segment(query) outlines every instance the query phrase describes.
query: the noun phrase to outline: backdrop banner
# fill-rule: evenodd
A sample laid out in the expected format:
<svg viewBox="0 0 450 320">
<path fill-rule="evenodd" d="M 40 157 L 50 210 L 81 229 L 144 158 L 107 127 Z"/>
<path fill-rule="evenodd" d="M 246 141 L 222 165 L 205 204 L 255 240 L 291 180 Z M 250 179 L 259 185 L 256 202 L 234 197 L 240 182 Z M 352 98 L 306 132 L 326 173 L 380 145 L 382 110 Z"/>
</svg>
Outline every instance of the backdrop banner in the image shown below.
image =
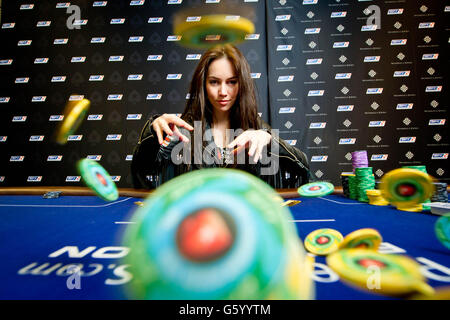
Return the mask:
<svg viewBox="0 0 450 320">
<path fill-rule="evenodd" d="M 0 186 L 83 186 L 74 164 L 85 156 L 98 161 L 111 175 L 119 187 L 132 187 L 130 168 L 133 150 L 145 121 L 152 115 L 162 113 L 180 113 L 184 110 L 190 79 L 203 51 L 179 46 L 180 37 L 172 32 L 175 13 L 188 9 L 194 16 L 215 13 L 243 16 L 255 22 L 255 33 L 247 35 L 246 41 L 238 46 L 250 63 L 259 98 L 259 111 L 263 119 L 280 131 L 280 137 L 307 153 L 313 178 L 340 185 L 340 174 L 352 170 L 351 152 L 365 149 L 377 180 L 387 171 L 406 165 L 426 165 L 428 173 L 446 183 L 449 179 L 449 139 L 447 117 L 448 101 L 449 39 L 450 7 L 439 1 L 269 0 L 241 0 L 79 1 L 70 2 L 30 1 L 25 3 L 4 0 L 1 14 L 0 89 Z M 68 100 L 91 100 L 90 109 L 79 129 L 61 146 L 53 142 L 53 133 L 63 118 L 63 109 Z"/>
</svg>

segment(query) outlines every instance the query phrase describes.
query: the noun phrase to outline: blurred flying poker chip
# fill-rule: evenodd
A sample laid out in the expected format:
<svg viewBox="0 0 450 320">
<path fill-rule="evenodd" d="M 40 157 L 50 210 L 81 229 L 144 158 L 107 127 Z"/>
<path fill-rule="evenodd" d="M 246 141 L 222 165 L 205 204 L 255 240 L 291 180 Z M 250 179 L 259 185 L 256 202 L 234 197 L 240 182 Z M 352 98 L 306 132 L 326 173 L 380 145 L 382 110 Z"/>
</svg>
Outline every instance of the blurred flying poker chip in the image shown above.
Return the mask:
<svg viewBox="0 0 450 320">
<path fill-rule="evenodd" d="M 91 189 L 101 198 L 106 201 L 114 201 L 118 199 L 119 194 L 116 186 L 114 182 L 108 173 L 98 162 L 86 158 L 78 161 L 77 166 L 78 171 L 86 185 Z"/>
<path fill-rule="evenodd" d="M 343 236 L 339 231 L 332 229 L 327 228 L 323 228 L 314 231 L 307 235 L 304 241 L 305 248 L 309 252 L 316 255 L 327 255 L 339 249 L 340 245 L 343 240 Z"/>
<path fill-rule="evenodd" d="M 334 185 L 328 182 L 314 182 L 306 184 L 305 184 L 298 188 L 298 192 L 300 196 L 307 197 L 316 197 L 325 196 L 331 194 L 334 190 Z"/>
<path fill-rule="evenodd" d="M 410 298 L 413 300 L 450 300 L 450 286 L 442 286 L 444 287 L 439 287 L 435 289 L 435 293 L 432 295 L 426 296 L 428 295 L 420 295 L 422 294 L 415 295 Z"/>
<path fill-rule="evenodd" d="M 288 200 L 284 202 L 280 205 L 283 206 L 285 206 L 292 207 L 302 202 L 299 200 Z"/>
<path fill-rule="evenodd" d="M 69 101 L 66 105 L 64 111 L 64 120 L 60 124 L 56 130 L 55 137 L 56 143 L 62 145 L 67 142 L 67 138 L 71 135 L 77 130 L 84 118 L 90 106 L 90 100 L 86 99 L 75 101 Z"/>
<path fill-rule="evenodd" d="M 426 173 L 416 169 L 406 168 L 400 168 L 387 172 L 381 180 L 380 189 L 384 198 L 394 205 L 412 206 L 420 204 L 430 198 L 434 191 L 433 178 Z"/>
<path fill-rule="evenodd" d="M 425 279 L 420 270 L 420 265 L 412 259 L 406 256 L 391 254 L 383 254 L 374 250 L 354 248 L 339 250 L 327 256 L 326 261 L 328 266 L 339 275 L 344 282 L 362 289 L 375 293 L 393 296 L 405 296 L 420 293 L 426 296 L 430 296 L 434 294 L 434 289 L 425 282 Z"/>
<path fill-rule="evenodd" d="M 294 225 L 288 222 L 292 217 L 289 209 L 281 206 L 282 199 L 274 189 L 248 173 L 237 170 L 218 168 L 193 171 L 177 177 L 160 186 L 133 215 L 133 223 L 124 235 L 123 244 L 131 250 L 124 263 L 134 266 L 133 280 L 129 284 L 129 293 L 131 298 L 162 299 L 304 299 L 313 296 L 313 283 L 311 279 L 310 263 L 306 263 L 304 251 L 298 240 Z"/>
<path fill-rule="evenodd" d="M 254 33 L 255 28 L 254 24 L 248 19 L 241 16 L 237 16 L 222 14 L 212 14 L 198 17 L 195 20 L 189 21 L 179 19 L 174 22 L 174 33 L 181 36 L 180 44 L 187 47 L 199 49 L 206 49 L 216 45 L 222 45 L 228 43 L 236 44 L 244 41 L 246 36 L 246 35 Z"/>
<path fill-rule="evenodd" d="M 450 214 L 448 214 L 443 216 L 438 219 L 437 220 L 435 224 L 435 233 L 439 241 L 448 249 L 450 249 Z"/>
<path fill-rule="evenodd" d="M 349 248 L 362 248 L 367 249 L 378 250 L 379 247 L 382 241 L 382 238 L 380 234 L 377 230 L 369 228 L 365 228 L 356 230 L 345 236 L 343 241 L 340 245 L 340 249 Z"/>
</svg>

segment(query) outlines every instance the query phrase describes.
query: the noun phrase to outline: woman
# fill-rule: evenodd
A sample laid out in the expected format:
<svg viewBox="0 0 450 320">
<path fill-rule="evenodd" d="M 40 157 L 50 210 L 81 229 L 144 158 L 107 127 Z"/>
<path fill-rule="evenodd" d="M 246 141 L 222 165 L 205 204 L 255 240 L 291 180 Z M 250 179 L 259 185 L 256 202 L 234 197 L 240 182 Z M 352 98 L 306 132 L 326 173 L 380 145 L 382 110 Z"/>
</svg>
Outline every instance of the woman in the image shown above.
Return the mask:
<svg viewBox="0 0 450 320">
<path fill-rule="evenodd" d="M 134 186 L 138 188 L 154 188 L 173 177 L 191 170 L 212 167 L 224 167 L 242 169 L 261 178 L 276 188 L 297 187 L 309 181 L 308 163 L 304 153 L 282 141 L 264 121 L 258 116 L 255 89 L 248 63 L 240 51 L 232 45 L 216 46 L 203 54 L 191 81 L 189 96 L 184 113 L 179 117 L 173 114 L 157 115 L 148 120 L 143 129 L 133 155 L 133 159 L 131 167 Z"/>
</svg>

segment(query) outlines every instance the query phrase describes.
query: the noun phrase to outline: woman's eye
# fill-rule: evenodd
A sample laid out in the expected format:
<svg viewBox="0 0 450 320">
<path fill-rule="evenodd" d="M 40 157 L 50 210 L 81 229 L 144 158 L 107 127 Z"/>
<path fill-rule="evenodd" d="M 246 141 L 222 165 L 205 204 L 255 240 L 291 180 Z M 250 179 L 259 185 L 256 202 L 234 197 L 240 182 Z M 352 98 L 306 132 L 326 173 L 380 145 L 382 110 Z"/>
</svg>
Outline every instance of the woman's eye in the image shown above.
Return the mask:
<svg viewBox="0 0 450 320">
<path fill-rule="evenodd" d="M 231 83 L 229 84 L 235 85 L 239 82 L 236 80 L 232 80 L 228 82 Z"/>
<path fill-rule="evenodd" d="M 210 80 L 209 83 L 212 84 L 217 84 L 217 81 L 215 80 Z"/>
</svg>

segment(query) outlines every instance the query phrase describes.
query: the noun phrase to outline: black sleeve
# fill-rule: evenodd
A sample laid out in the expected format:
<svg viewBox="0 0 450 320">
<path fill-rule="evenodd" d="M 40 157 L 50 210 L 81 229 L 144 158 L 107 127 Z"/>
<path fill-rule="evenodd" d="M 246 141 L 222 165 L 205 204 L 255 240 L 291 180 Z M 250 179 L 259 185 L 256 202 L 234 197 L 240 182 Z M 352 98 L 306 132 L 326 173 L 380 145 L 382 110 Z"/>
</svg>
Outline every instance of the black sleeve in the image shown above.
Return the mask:
<svg viewBox="0 0 450 320">
<path fill-rule="evenodd" d="M 131 165 L 131 171 L 133 184 L 134 188 L 151 188 L 153 187 L 151 182 L 158 172 L 157 156 L 160 146 L 158 139 L 151 125 L 154 119 L 155 119 L 160 115 L 155 115 L 146 122 L 141 132 L 138 142 L 134 149 Z"/>
<path fill-rule="evenodd" d="M 164 182 L 169 180 L 176 175 L 175 169 L 175 165 L 172 161 L 172 152 L 175 146 L 182 142 L 178 137 L 166 135 L 160 146 L 157 135 L 152 126 L 153 121 L 160 115 L 154 115 L 145 124 L 142 130 L 137 144 L 134 149 L 131 169 L 133 184 L 134 188 L 143 188 L 152 189 L 156 188 Z M 180 131 L 183 132 L 184 128 L 180 128 Z"/>
<path fill-rule="evenodd" d="M 268 131 L 272 136 L 272 145 L 276 148 L 269 148 L 268 151 L 270 157 L 277 157 L 279 162 L 279 169 L 276 176 L 270 178 L 271 184 L 276 188 L 297 188 L 302 185 L 309 182 L 310 176 L 309 163 L 306 154 L 302 151 L 295 147 L 290 145 L 276 134 L 268 124 L 261 120 L 260 125 L 261 129 Z"/>
</svg>

